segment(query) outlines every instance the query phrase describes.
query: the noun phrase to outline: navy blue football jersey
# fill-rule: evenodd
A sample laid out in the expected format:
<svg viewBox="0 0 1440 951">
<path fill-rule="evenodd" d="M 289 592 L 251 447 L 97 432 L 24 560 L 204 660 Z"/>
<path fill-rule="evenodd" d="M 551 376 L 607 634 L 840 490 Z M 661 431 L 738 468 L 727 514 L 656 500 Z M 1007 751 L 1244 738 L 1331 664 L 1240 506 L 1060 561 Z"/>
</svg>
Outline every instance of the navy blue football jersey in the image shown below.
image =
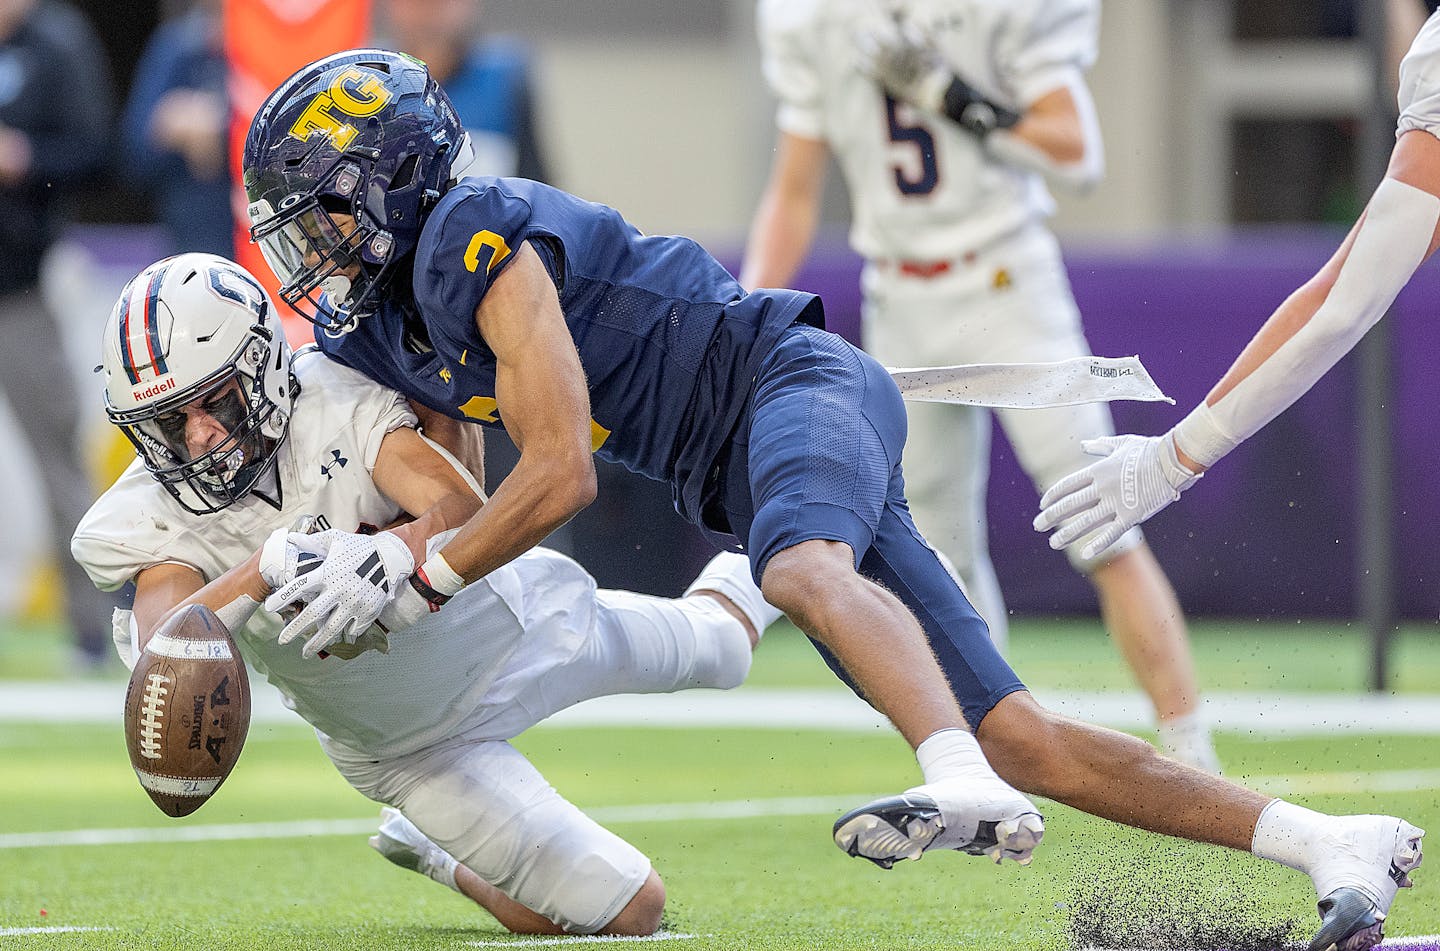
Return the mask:
<svg viewBox="0 0 1440 951">
<path fill-rule="evenodd" d="M 765 290 L 749 294 L 707 251 L 686 237 L 644 235 L 612 209 L 526 179 L 479 177 L 457 183 L 431 213 L 420 236 L 413 267 L 413 297 L 434 349 L 420 354 L 404 343 L 404 308 L 390 300 L 339 339 L 317 334 L 317 341 L 326 353 L 450 417 L 501 425 L 494 384 L 495 358 L 478 333 L 474 313 L 493 281 L 504 271 L 524 242 L 530 241 L 551 274 L 587 379 L 592 413 L 592 445 L 598 456 L 650 477 L 672 483 L 680 513 L 699 522 L 703 484 L 748 400 L 758 363 L 786 328 L 797 321 L 823 326 L 823 313 L 817 297 L 795 291 Z"/>
</svg>

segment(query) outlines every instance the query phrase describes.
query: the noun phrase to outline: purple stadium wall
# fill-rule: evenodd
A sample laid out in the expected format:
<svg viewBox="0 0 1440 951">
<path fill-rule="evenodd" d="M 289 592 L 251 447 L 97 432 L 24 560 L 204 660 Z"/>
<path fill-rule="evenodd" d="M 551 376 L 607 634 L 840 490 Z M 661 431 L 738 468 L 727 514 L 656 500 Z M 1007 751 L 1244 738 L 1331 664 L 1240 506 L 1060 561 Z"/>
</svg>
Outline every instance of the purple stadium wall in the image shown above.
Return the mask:
<svg viewBox="0 0 1440 951">
<path fill-rule="evenodd" d="M 1229 457 L 1178 503 L 1149 522 L 1146 532 L 1190 613 L 1261 618 L 1351 615 L 1355 606 L 1357 481 L 1355 461 L 1358 394 L 1351 359 L 1347 358 L 1294 407 Z M 1200 400 L 1275 306 L 1324 262 L 1343 236 L 1334 233 L 1284 232 L 1229 239 L 1213 244 L 1169 244 L 1120 251 L 1070 247 L 1066 260 L 1094 353 L 1105 355 L 1140 354 L 1156 380 L 1178 404 L 1114 404 L 1118 430 L 1153 434 L 1170 426 Z M 1440 595 L 1434 534 L 1440 523 L 1440 491 L 1433 474 L 1440 471 L 1440 270 L 1429 264 L 1402 294 L 1390 318 L 1394 347 L 1398 593 L 1403 616 L 1434 620 L 1440 613 Z M 1087 613 L 1095 610 L 1092 591 L 1030 526 L 1038 496 L 1001 437 L 995 440 L 989 507 L 992 552 L 1009 605 L 1016 613 Z M 798 283 L 825 296 L 832 328 L 854 339 L 859 331 L 858 259 L 833 245 L 806 270 Z"/>
</svg>

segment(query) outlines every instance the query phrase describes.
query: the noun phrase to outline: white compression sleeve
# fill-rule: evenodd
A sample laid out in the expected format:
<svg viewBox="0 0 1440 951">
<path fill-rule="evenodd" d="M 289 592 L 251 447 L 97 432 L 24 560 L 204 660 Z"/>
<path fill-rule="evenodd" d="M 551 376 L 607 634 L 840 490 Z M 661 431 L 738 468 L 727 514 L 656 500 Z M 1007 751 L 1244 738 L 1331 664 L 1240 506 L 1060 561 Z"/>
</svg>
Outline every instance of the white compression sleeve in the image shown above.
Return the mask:
<svg viewBox="0 0 1440 951">
<path fill-rule="evenodd" d="M 260 603 L 256 601 L 246 594 L 242 594 L 216 611 L 216 616 L 226 628 L 228 632 L 235 633 L 246 623 L 259 607 Z"/>
<path fill-rule="evenodd" d="M 1185 454 L 1208 467 L 1296 401 L 1378 322 L 1425 258 L 1440 216 L 1440 199 L 1426 191 L 1387 177 L 1376 189 L 1351 248 L 1327 297 L 1306 324 L 1218 401 L 1207 408 L 1204 403 L 1173 429 L 1176 444 Z"/>
</svg>

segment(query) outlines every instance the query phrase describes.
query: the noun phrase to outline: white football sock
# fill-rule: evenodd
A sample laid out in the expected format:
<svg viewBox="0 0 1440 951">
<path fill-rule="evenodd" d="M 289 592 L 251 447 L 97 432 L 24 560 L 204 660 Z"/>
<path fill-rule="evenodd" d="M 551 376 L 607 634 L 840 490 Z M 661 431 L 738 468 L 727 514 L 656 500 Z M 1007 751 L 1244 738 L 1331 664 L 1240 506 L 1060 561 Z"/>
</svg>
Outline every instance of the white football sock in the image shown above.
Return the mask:
<svg viewBox="0 0 1440 951">
<path fill-rule="evenodd" d="M 721 552 L 712 559 L 685 591 L 685 597 L 698 590 L 713 590 L 723 595 L 745 614 L 760 636 L 766 628 L 784 615 L 766 601 L 752 579 L 748 557 L 732 552 Z"/>
<path fill-rule="evenodd" d="M 458 860 L 437 846 L 433 846 L 433 851 L 425 857 L 424 873 L 433 880 L 459 893 L 463 894 L 456 879 L 456 874 L 458 867 Z"/>
<path fill-rule="evenodd" d="M 1251 851 L 1255 856 L 1273 861 L 1295 870 L 1310 874 L 1312 863 L 1311 846 L 1320 836 L 1329 816 L 1275 798 L 1266 806 L 1257 821 Z"/>
<path fill-rule="evenodd" d="M 915 754 L 926 783 L 933 783 L 959 776 L 996 776 L 977 741 L 973 735 L 962 729 L 955 728 L 938 731 L 930 736 L 917 747 Z"/>
</svg>

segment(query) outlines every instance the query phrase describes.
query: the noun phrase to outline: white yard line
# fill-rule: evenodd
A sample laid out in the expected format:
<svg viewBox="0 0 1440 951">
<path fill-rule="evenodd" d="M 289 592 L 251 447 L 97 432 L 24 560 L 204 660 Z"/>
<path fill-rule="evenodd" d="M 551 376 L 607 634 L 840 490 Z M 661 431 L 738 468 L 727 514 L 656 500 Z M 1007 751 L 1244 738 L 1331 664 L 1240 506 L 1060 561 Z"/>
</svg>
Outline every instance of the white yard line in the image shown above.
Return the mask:
<svg viewBox="0 0 1440 951">
<path fill-rule="evenodd" d="M 475 947 L 517 947 L 562 946 L 576 944 L 603 944 L 654 942 L 695 939 L 698 935 L 683 933 L 660 932 L 647 936 L 595 935 L 580 935 L 545 937 L 527 937 L 510 940 L 488 941 L 471 941 L 466 944 Z"/>
<path fill-rule="evenodd" d="M 25 848 L 300 838 L 369 834 L 378 826 L 378 818 L 371 818 L 119 828 L 99 828 L 0 834 L 0 850 Z M 588 808 L 585 812 L 601 823 L 704 821 L 835 814 L 867 800 L 865 794 L 602 806 Z M 1440 769 L 1248 776 L 1243 781 L 1268 793 L 1311 794 L 1342 793 L 1390 793 L 1440 789 Z"/>
<path fill-rule="evenodd" d="M 356 835 L 376 831 L 379 819 L 341 819 L 262 823 L 224 824 L 165 827 L 98 828 L 0 835 L 0 849 L 214 841 L 300 838 L 314 836 Z"/>
<path fill-rule="evenodd" d="M 819 730 L 834 732 L 892 732 L 886 720 L 843 687 L 792 688 L 743 687 L 735 691 L 695 690 L 673 695 L 617 696 L 591 700 L 553 716 L 546 723 L 565 727 L 732 728 Z M 1213 693 L 1206 697 L 1203 713 L 1219 729 L 1262 735 L 1440 734 L 1440 696 L 1407 694 Z M 0 723 L 116 723 L 121 715 L 125 684 L 120 682 L 40 682 L 0 681 Z M 1154 725 L 1149 702 L 1138 693 L 1041 690 L 1036 691 L 1041 702 L 1060 712 L 1115 728 L 1147 730 Z M 277 691 L 256 682 L 252 723 L 303 723 L 280 702 Z"/>
<path fill-rule="evenodd" d="M 0 928 L 0 936 L 22 936 L 45 935 L 60 933 L 89 932 L 106 932 L 115 930 L 114 928 L 101 926 L 52 926 L 48 927 L 34 927 Z"/>
</svg>

